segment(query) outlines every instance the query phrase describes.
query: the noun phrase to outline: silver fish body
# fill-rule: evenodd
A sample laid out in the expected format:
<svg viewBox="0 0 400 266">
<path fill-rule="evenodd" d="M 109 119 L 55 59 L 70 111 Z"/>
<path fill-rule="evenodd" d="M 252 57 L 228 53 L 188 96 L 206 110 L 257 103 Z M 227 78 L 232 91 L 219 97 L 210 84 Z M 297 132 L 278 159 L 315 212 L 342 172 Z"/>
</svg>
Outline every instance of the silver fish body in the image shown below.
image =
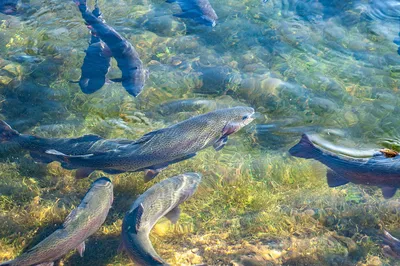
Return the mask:
<svg viewBox="0 0 400 266">
<path fill-rule="evenodd" d="M 104 222 L 107 216 L 113 200 L 113 186 L 111 182 L 108 178 L 103 177 L 94 181 L 79 206 L 70 213 L 63 224 L 62 227 L 54 232 L 35 246 L 15 259 L 1 264 L 1 266 L 18 266 L 43 265 L 53 265 L 54 261 L 59 259 L 73 249 L 77 249 L 82 257 L 85 247 L 84 241 L 98 230 Z"/>
<path fill-rule="evenodd" d="M 148 180 L 154 177 L 160 171 L 169 165 L 195 156 L 197 152 L 211 146 L 218 150 L 222 149 L 226 143 L 229 136 L 248 124 L 253 120 L 254 109 L 250 107 L 235 107 L 216 110 L 202 115 L 196 116 L 166 128 L 151 132 L 134 141 L 123 139 L 106 140 L 96 135 L 88 135 L 74 139 L 49 139 L 26 135 L 22 135 L 12 129 L 4 122 L 0 122 L 0 140 L 17 142 L 24 148 L 31 152 L 31 156 L 38 161 L 46 163 L 53 161 L 59 161 L 65 169 L 90 169 L 87 171 L 102 170 L 111 174 L 130 171 L 145 171 Z"/>
<path fill-rule="evenodd" d="M 149 189 L 136 199 L 131 208 L 125 215 L 122 227 L 122 246 L 132 260 L 139 265 L 153 266 L 154 265 L 168 265 L 155 251 L 150 241 L 149 236 L 151 230 L 161 217 L 165 216 L 174 223 L 178 220 L 180 212 L 179 205 L 191 197 L 195 192 L 201 180 L 201 175 L 196 173 L 187 173 L 166 179 L 156 184 Z"/>
</svg>

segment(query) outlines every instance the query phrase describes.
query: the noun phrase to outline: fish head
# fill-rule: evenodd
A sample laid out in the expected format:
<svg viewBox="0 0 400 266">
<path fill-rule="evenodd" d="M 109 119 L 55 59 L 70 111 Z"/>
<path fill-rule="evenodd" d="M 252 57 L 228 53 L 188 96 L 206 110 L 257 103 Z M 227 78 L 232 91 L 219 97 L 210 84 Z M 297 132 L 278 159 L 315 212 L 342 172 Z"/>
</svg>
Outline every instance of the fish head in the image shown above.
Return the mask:
<svg viewBox="0 0 400 266">
<path fill-rule="evenodd" d="M 221 132 L 222 136 L 228 136 L 238 131 L 242 128 L 250 123 L 255 119 L 254 115 L 255 113 L 254 109 L 250 107 L 238 106 L 240 107 L 236 107 L 218 110 L 221 114 L 220 114 L 224 118 L 220 120 L 224 122 L 223 127 Z"/>
<path fill-rule="evenodd" d="M 129 76 L 133 78 L 131 78 L 122 80 L 122 85 L 127 91 L 127 92 L 135 97 L 139 95 L 142 91 L 144 87 L 146 81 L 149 76 L 149 70 L 144 68 L 136 68 L 132 70 L 131 69 Z"/>
<path fill-rule="evenodd" d="M 81 77 L 81 78 L 79 81 L 79 85 L 83 93 L 88 94 L 94 93 L 95 92 L 103 87 L 106 81 L 105 77 L 91 78 L 85 78 Z"/>
<path fill-rule="evenodd" d="M 192 196 L 195 192 L 202 179 L 202 175 L 198 173 L 190 172 L 189 172 L 181 175 L 183 185 L 183 189 L 184 193 L 183 192 L 184 200 L 185 200 Z"/>
<path fill-rule="evenodd" d="M 113 194 L 113 185 L 110 179 L 106 177 L 101 177 L 93 182 L 91 186 L 91 191 L 95 190 L 99 192 L 94 194 L 100 195 L 103 199 L 105 197 L 109 197 L 111 198 L 111 202 L 112 204 Z"/>
</svg>

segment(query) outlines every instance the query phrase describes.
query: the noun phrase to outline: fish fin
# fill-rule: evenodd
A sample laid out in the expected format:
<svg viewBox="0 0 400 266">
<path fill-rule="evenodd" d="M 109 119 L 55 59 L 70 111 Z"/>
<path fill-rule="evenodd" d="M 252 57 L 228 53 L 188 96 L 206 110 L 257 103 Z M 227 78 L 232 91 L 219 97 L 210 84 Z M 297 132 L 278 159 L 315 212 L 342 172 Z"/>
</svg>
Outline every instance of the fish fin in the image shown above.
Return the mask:
<svg viewBox="0 0 400 266">
<path fill-rule="evenodd" d="M 397 188 L 391 187 L 383 187 L 381 188 L 383 197 L 386 199 L 392 198 L 395 194 L 397 190 Z"/>
<path fill-rule="evenodd" d="M 330 169 L 328 169 L 327 174 L 327 180 L 329 187 L 336 187 L 344 185 L 348 183 L 349 183 L 349 181 L 332 170 Z"/>
<path fill-rule="evenodd" d="M 91 168 L 79 168 L 76 170 L 75 177 L 77 179 L 82 179 L 87 177 L 95 170 Z"/>
<path fill-rule="evenodd" d="M 68 155 L 58 151 L 54 149 L 50 149 L 45 151 L 46 154 L 58 156 L 72 158 L 85 158 L 93 156 L 93 154 L 76 155 Z"/>
<path fill-rule="evenodd" d="M 213 145 L 214 149 L 217 151 L 221 150 L 226 144 L 228 139 L 228 137 L 226 136 L 224 136 L 222 137 L 216 141 Z"/>
<path fill-rule="evenodd" d="M 122 82 L 124 80 L 121 78 L 117 78 L 113 79 L 109 79 L 110 81 L 118 83 L 118 82 Z"/>
<path fill-rule="evenodd" d="M 303 134 L 299 143 L 292 147 L 289 151 L 289 152 L 292 156 L 309 159 L 315 157 L 315 147 L 311 140 L 310 140 L 308 135 L 304 134 Z"/>
<path fill-rule="evenodd" d="M 83 256 L 85 249 L 85 242 L 83 242 L 76 248 L 80 256 L 80 257 L 84 257 Z"/>
<path fill-rule="evenodd" d="M 54 264 L 54 262 L 45 262 L 47 263 L 36 264 L 36 266 L 53 266 Z"/>
<path fill-rule="evenodd" d="M 102 169 L 102 171 L 108 174 L 120 174 L 126 172 L 126 171 L 117 170 L 111 169 Z"/>
<path fill-rule="evenodd" d="M 54 160 L 50 158 L 50 157 L 37 152 L 32 152 L 31 150 L 30 155 L 35 162 L 38 162 L 47 164 L 53 162 Z"/>
<path fill-rule="evenodd" d="M 117 252 L 120 253 L 124 252 L 125 248 L 125 246 L 122 240 L 121 240 L 118 247 Z"/>
<path fill-rule="evenodd" d="M 174 224 L 177 222 L 180 216 L 181 211 L 179 207 L 180 206 L 178 206 L 174 208 L 164 216 L 168 219 Z"/>
<path fill-rule="evenodd" d="M 11 139 L 14 137 L 16 137 L 20 135 L 17 131 L 13 129 L 4 121 L 0 120 L 0 142 L 7 141 L 13 140 Z"/>
<path fill-rule="evenodd" d="M 379 151 L 387 158 L 392 158 L 397 156 L 398 155 L 400 154 L 396 151 L 391 149 L 386 148 L 384 149 L 380 149 Z"/>
<path fill-rule="evenodd" d="M 222 133 L 225 137 L 226 136 L 230 135 L 234 133 L 240 129 L 240 125 L 239 123 L 235 123 L 231 122 L 231 123 L 226 124 L 224 128 L 223 129 Z"/>
<path fill-rule="evenodd" d="M 143 143 L 148 141 L 157 134 L 161 133 L 166 129 L 161 129 L 153 131 L 152 131 L 144 135 L 138 139 L 132 142 L 132 144 L 138 144 Z"/>
<path fill-rule="evenodd" d="M 144 181 L 147 182 L 148 182 L 155 178 L 162 170 L 166 169 L 169 165 L 189 159 L 195 156 L 196 154 L 197 153 L 192 153 L 177 159 L 167 162 L 163 164 L 156 165 L 149 167 L 146 169 L 139 169 L 138 171 L 144 170 L 145 172 L 145 176 Z"/>
<path fill-rule="evenodd" d="M 146 183 L 150 181 L 156 177 L 163 169 L 146 169 L 145 171 L 144 182 Z"/>
<path fill-rule="evenodd" d="M 133 212 L 127 213 L 127 222 L 129 223 L 128 232 L 130 233 L 137 234 L 141 224 L 141 219 L 144 211 L 144 207 L 142 203 L 137 207 L 132 211 Z"/>
<path fill-rule="evenodd" d="M 65 228 L 66 227 L 77 217 L 80 207 L 76 207 L 78 208 L 73 209 L 68 215 L 65 219 L 65 220 L 62 226 Z"/>
<path fill-rule="evenodd" d="M 198 17 L 199 15 L 199 13 L 197 12 L 193 12 L 194 11 L 190 12 L 185 12 L 177 14 L 172 15 L 179 18 L 191 18 Z"/>
</svg>

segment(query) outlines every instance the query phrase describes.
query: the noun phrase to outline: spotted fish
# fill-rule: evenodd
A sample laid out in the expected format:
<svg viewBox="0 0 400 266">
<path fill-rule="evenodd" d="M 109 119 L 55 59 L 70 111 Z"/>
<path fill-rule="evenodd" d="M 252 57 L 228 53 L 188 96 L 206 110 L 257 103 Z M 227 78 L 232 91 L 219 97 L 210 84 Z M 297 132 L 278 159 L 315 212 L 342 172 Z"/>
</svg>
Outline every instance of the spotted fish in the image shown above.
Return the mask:
<svg viewBox="0 0 400 266">
<path fill-rule="evenodd" d="M 192 196 L 195 192 L 201 180 L 201 175 L 196 173 L 187 173 L 166 179 L 156 184 L 146 191 L 136 199 L 131 208 L 126 214 L 123 221 L 122 230 L 122 248 L 136 264 L 145 266 L 162 265 L 168 265 L 155 251 L 149 239 L 149 233 L 160 218 L 165 217 L 169 219 L 175 224 L 179 218 L 180 212 L 179 205 Z"/>
<path fill-rule="evenodd" d="M 76 248 L 82 257 L 85 249 L 85 240 L 97 231 L 104 222 L 107 216 L 113 200 L 113 186 L 111 182 L 108 178 L 102 177 L 93 182 L 89 190 L 78 207 L 71 212 L 67 217 L 61 228 L 57 230 L 50 235 L 35 246 L 15 259 L 1 264 L 1 266 L 28 266 L 33 265 L 48 266 L 52 266 L 54 262 Z"/>
</svg>

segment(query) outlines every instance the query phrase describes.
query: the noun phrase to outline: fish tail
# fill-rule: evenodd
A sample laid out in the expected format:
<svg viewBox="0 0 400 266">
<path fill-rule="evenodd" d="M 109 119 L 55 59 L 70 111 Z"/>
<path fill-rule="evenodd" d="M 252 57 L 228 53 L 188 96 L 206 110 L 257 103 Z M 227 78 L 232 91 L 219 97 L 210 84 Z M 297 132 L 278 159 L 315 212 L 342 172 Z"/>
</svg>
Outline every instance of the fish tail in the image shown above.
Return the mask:
<svg viewBox="0 0 400 266">
<path fill-rule="evenodd" d="M 297 144 L 290 149 L 289 152 L 292 156 L 309 159 L 311 158 L 315 158 L 316 156 L 316 150 L 315 146 L 306 134 L 303 134 L 298 144 Z"/>
<path fill-rule="evenodd" d="M 13 129 L 5 122 L 1 120 L 0 121 L 0 142 L 11 141 L 12 141 L 12 139 L 19 136 L 20 135 L 17 131 Z M 2 265 L 1 263 L 0 265 Z"/>
</svg>

